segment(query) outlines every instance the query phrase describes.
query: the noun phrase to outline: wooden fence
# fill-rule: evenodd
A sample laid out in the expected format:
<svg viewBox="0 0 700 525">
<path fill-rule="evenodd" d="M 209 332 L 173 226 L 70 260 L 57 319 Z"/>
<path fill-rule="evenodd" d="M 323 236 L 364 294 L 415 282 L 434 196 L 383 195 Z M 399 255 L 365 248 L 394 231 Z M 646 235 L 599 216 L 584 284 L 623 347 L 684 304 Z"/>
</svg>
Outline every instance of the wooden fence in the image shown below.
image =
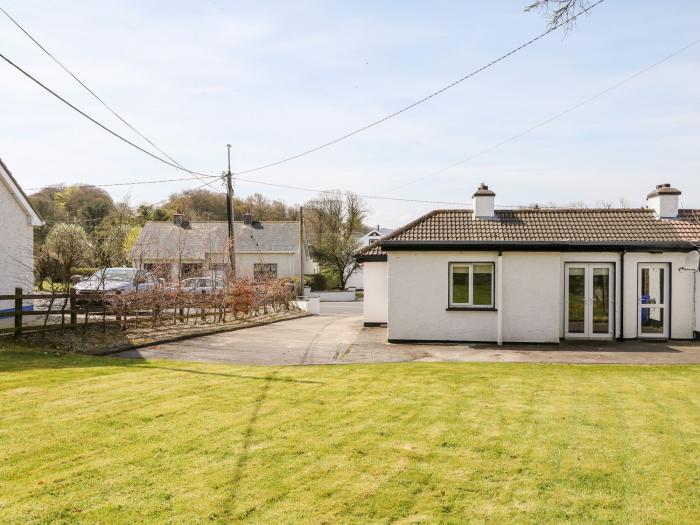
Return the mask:
<svg viewBox="0 0 700 525">
<path fill-rule="evenodd" d="M 85 313 L 85 308 L 78 307 L 77 303 L 75 290 L 71 290 L 69 293 L 57 294 L 24 294 L 22 288 L 15 288 L 15 294 L 11 295 L 0 295 L 0 301 L 14 300 L 14 307 L 13 311 L 14 321 L 14 333 L 15 337 L 21 336 L 23 329 L 23 318 L 26 316 L 37 316 L 62 315 L 62 325 L 65 325 L 65 316 L 69 316 L 69 327 L 77 327 L 77 317 L 79 313 Z M 23 305 L 25 300 L 34 300 L 41 299 L 50 301 L 49 309 L 45 310 L 33 310 L 27 311 L 23 310 Z M 61 301 L 63 305 L 60 309 L 53 309 L 55 301 Z M 104 307 L 95 308 L 95 313 L 101 313 Z M 93 311 L 92 307 L 89 311 Z"/>
</svg>

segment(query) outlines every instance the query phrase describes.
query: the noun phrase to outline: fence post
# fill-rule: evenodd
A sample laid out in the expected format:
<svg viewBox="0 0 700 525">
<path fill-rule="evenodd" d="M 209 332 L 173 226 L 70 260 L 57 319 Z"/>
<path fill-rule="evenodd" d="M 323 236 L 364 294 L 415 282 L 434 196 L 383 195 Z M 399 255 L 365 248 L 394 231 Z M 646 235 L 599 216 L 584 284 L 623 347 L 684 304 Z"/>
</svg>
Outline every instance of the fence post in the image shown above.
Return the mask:
<svg viewBox="0 0 700 525">
<path fill-rule="evenodd" d="M 14 334 L 15 338 L 19 337 L 22 332 L 22 304 L 23 292 L 22 288 L 15 288 L 15 294 L 14 317 Z"/>
<path fill-rule="evenodd" d="M 76 294 L 75 289 L 71 288 L 70 293 L 70 311 L 71 309 L 70 318 L 70 324 L 73 328 L 77 326 L 77 313 L 76 306 L 77 308 Z"/>
</svg>

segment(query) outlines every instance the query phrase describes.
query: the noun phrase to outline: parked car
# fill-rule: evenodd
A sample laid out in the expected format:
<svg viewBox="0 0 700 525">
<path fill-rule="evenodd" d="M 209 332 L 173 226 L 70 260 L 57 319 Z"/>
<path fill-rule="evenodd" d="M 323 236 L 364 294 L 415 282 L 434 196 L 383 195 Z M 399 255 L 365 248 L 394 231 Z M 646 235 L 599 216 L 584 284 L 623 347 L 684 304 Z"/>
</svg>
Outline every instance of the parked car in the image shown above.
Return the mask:
<svg viewBox="0 0 700 525">
<path fill-rule="evenodd" d="M 195 277 L 183 280 L 180 284 L 180 289 L 184 291 L 198 294 L 205 293 L 211 293 L 215 291 L 224 289 L 224 280 L 210 277 Z"/>
<path fill-rule="evenodd" d="M 78 283 L 74 286 L 78 303 L 83 304 L 87 303 L 94 304 L 99 304 L 102 294 L 112 294 L 130 292 L 139 292 L 148 290 L 157 285 L 158 280 L 148 271 L 131 268 L 105 268 L 97 271 L 86 279 Z"/>
</svg>

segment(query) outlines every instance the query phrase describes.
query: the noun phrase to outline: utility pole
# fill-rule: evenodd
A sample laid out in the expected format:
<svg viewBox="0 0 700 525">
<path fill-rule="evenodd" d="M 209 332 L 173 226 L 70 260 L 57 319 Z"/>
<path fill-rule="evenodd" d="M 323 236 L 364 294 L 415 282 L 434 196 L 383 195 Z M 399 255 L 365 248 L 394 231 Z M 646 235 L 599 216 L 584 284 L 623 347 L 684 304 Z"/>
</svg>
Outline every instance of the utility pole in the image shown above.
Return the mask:
<svg viewBox="0 0 700 525">
<path fill-rule="evenodd" d="M 231 167 L 231 157 L 230 152 L 231 148 L 231 144 L 227 144 L 228 154 L 228 170 L 225 175 L 227 190 L 227 208 L 228 230 L 229 239 L 228 240 L 230 267 L 230 274 L 235 280 L 236 274 L 235 247 L 234 215 L 233 198 L 234 200 Z"/>
<path fill-rule="evenodd" d="M 304 237 L 303 214 L 303 207 L 300 206 L 299 211 L 299 247 L 300 257 L 299 280 L 299 284 L 300 288 L 299 295 L 303 297 L 304 291 L 304 276 L 305 246 Z"/>
</svg>

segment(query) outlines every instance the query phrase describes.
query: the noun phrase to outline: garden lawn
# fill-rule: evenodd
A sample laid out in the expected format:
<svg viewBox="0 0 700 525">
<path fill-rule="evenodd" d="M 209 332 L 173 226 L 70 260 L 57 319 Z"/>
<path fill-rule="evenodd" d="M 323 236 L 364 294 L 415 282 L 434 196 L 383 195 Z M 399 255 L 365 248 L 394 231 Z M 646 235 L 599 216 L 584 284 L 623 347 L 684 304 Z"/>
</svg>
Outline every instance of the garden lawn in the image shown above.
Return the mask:
<svg viewBox="0 0 700 525">
<path fill-rule="evenodd" d="M 0 342 L 0 435 L 0 521 L 4 523 L 400 523 L 529 522 L 698 523 L 700 517 L 700 366 L 674 367 L 429 363 L 261 368 L 164 361 L 147 362 L 99 357 L 45 354 Z"/>
</svg>

